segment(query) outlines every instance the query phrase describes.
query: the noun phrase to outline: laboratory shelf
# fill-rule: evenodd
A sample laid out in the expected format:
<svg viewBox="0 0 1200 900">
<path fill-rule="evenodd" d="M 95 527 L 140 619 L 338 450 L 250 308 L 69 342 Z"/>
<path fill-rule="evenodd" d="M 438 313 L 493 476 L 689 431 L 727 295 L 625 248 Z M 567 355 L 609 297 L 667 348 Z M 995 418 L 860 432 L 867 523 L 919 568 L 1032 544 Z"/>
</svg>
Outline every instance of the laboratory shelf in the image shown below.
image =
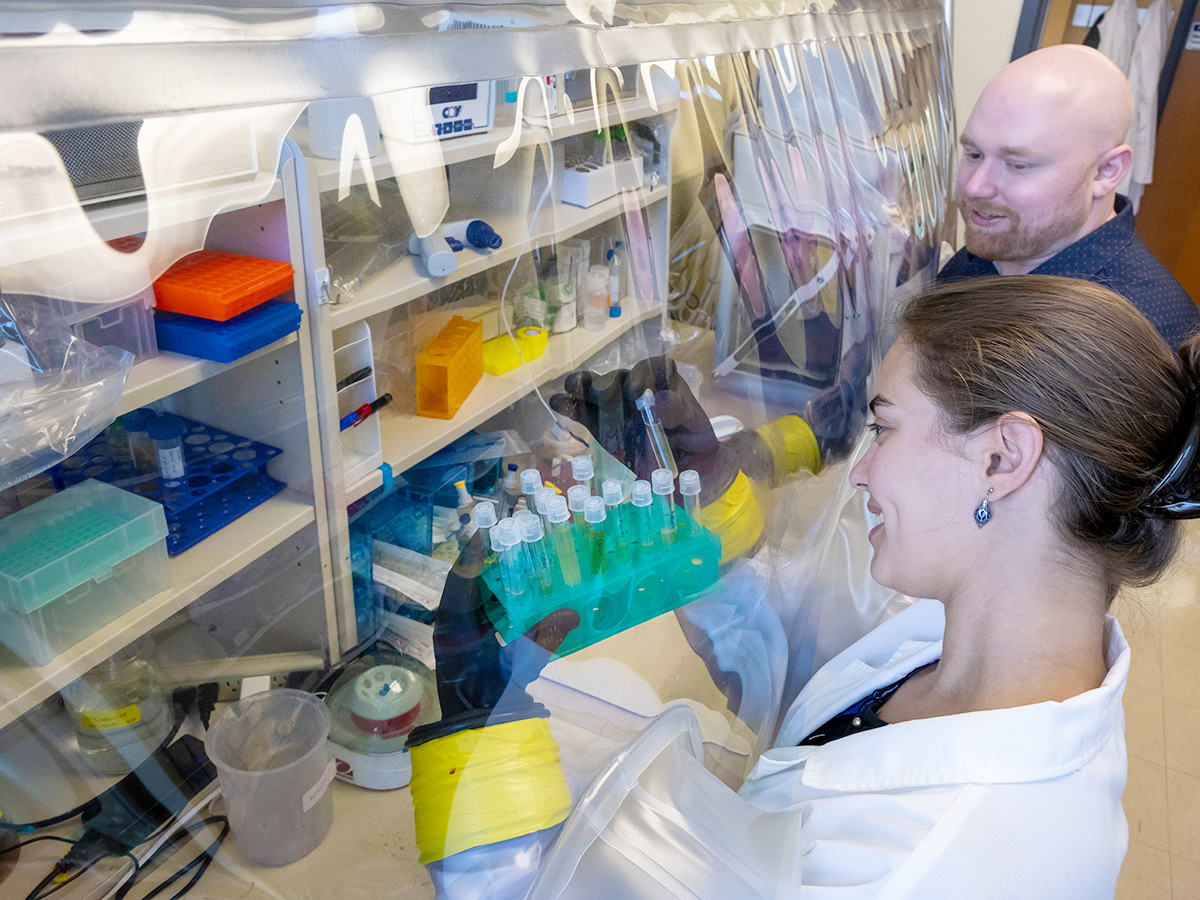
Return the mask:
<svg viewBox="0 0 1200 900">
<path fill-rule="evenodd" d="M 445 278 L 430 278 L 425 274 L 417 257 L 404 255 L 368 281 L 354 300 L 331 308 L 331 328 L 336 329 L 427 295 L 432 291 L 516 259 L 522 251 L 565 240 L 618 216 L 622 211 L 622 199 L 619 195 L 587 208 L 579 208 L 563 204 L 545 208 L 539 216 L 540 225 L 526 246 L 522 239 L 528 227 L 523 216 L 488 216 L 487 221 L 505 240 L 500 250 L 484 253 L 467 248 L 457 254 L 459 267 Z M 669 193 L 665 184 L 652 188 L 643 188 L 638 191 L 638 200 L 643 209 L 665 200 Z"/>
<path fill-rule="evenodd" d="M 156 204 L 156 223 L 158 227 L 183 224 L 211 218 L 213 214 L 236 208 L 249 207 L 283 199 L 283 187 L 279 178 L 271 175 L 271 184 L 266 184 L 266 175 L 257 179 L 213 186 L 201 191 L 172 189 L 165 192 Z M 106 241 L 147 231 L 148 207 L 145 194 L 130 198 L 89 205 L 87 209 L 88 218 L 101 238 Z"/>
<path fill-rule="evenodd" d="M 285 490 L 192 548 L 167 562 L 172 586 L 99 630 L 93 636 L 62 653 L 45 667 L 24 667 L 8 659 L 0 668 L 0 728 L 5 726 L 83 674 L 171 616 L 316 519 L 312 500 L 293 490 Z"/>
<path fill-rule="evenodd" d="M 533 390 L 535 384 L 540 385 L 573 371 L 593 354 L 638 324 L 662 313 L 661 303 L 642 302 L 626 298 L 621 317 L 610 320 L 605 330 L 593 332 L 579 327 L 564 334 L 552 335 L 543 356 L 502 376 L 484 375 L 453 419 L 443 420 L 393 412 L 392 407 L 384 407 L 379 413 L 384 461 L 398 474 L 490 418 Z M 347 486 L 346 504 L 354 502 L 382 484 L 382 477 L 378 469 Z"/>
<path fill-rule="evenodd" d="M 126 413 L 206 380 L 216 375 L 237 367 L 260 356 L 275 352 L 299 339 L 297 332 L 285 337 L 229 363 L 220 363 L 163 351 L 155 358 L 138 363 L 133 367 L 127 379 L 119 407 L 119 414 Z"/>
<path fill-rule="evenodd" d="M 548 138 L 555 140 L 595 130 L 599 127 L 593 106 L 582 106 L 575 110 L 573 123 L 564 113 L 548 119 L 541 117 L 528 117 L 518 139 L 518 148 L 537 146 Z M 442 165 L 450 165 L 493 156 L 500 145 L 511 138 L 514 122 L 511 116 L 499 121 L 490 132 L 449 139 L 440 143 Z M 656 109 L 645 96 L 628 101 L 618 101 L 615 113 L 611 106 L 600 107 L 601 122 L 606 126 L 640 119 L 674 110 L 679 102 L 674 98 L 661 98 Z M 341 161 L 309 156 L 308 164 L 315 177 L 319 191 L 326 192 L 340 188 Z M 377 179 L 389 178 L 394 174 L 387 153 L 382 153 L 370 159 L 371 174 Z M 366 171 L 357 161 L 352 168 L 350 185 L 357 185 L 366 183 Z M 297 127 L 292 133 L 298 144 L 307 151 L 309 146 L 307 128 Z"/>
</svg>

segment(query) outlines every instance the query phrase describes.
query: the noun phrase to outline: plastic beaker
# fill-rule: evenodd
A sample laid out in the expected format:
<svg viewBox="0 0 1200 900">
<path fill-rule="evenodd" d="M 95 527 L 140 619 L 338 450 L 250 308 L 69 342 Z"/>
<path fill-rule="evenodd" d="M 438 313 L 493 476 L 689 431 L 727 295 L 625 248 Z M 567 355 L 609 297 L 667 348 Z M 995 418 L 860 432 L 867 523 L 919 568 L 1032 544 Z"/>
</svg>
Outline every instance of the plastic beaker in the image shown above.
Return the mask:
<svg viewBox="0 0 1200 900">
<path fill-rule="evenodd" d="M 332 721 L 327 706 L 315 696 L 301 690 L 279 689 L 251 696 L 230 705 L 207 735 L 206 750 L 217 771 L 228 814 L 232 841 L 248 863 L 264 866 L 281 866 L 299 859 L 320 845 L 332 823 L 332 798 L 326 790 L 335 773 L 335 762 L 329 758 L 326 742 Z"/>
</svg>

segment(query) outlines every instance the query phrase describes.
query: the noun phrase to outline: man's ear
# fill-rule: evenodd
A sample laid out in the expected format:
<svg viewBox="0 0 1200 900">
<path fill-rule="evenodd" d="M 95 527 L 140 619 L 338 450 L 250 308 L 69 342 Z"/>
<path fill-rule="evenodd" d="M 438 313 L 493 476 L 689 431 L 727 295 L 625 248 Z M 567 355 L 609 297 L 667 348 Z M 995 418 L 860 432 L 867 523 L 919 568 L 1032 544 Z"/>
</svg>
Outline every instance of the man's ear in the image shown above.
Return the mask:
<svg viewBox="0 0 1200 900">
<path fill-rule="evenodd" d="M 1096 170 L 1096 174 L 1093 184 L 1093 198 L 1098 199 L 1103 197 L 1115 190 L 1131 167 L 1133 152 L 1131 147 L 1127 144 L 1122 144 L 1110 150 L 1101 157 Z"/>
<path fill-rule="evenodd" d="M 987 483 L 995 490 L 994 499 L 998 499 L 1018 489 L 1031 479 L 1042 457 L 1043 451 L 1043 436 L 1041 428 L 1031 416 L 1022 412 L 1013 412 L 1001 416 L 985 434 L 985 439 L 980 448 L 982 455 L 986 455 L 985 463 Z"/>
</svg>

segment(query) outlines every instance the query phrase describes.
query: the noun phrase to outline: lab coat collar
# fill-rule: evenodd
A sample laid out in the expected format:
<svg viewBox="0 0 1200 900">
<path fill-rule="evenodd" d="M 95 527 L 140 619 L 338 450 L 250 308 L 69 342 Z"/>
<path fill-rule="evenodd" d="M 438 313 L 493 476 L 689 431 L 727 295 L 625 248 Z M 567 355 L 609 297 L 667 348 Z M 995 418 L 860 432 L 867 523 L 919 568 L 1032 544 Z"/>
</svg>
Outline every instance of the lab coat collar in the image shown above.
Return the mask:
<svg viewBox="0 0 1200 900">
<path fill-rule="evenodd" d="M 1130 653 L 1117 621 L 1109 616 L 1106 627 L 1106 661 L 1109 671 L 1100 687 L 1061 702 L 1046 702 L 1009 709 L 984 711 L 896 723 L 813 747 L 782 746 L 765 754 L 754 774 L 761 777 L 802 764 L 801 781 L 810 788 L 839 791 L 871 791 L 965 783 L 1014 783 L 1053 778 L 1075 771 L 1095 756 L 1123 725 L 1121 699 L 1128 674 Z M 888 684 L 940 656 L 944 618 L 941 603 L 925 599 L 894 617 L 825 667 L 792 706 L 779 742 L 793 743 L 872 690 Z"/>
</svg>

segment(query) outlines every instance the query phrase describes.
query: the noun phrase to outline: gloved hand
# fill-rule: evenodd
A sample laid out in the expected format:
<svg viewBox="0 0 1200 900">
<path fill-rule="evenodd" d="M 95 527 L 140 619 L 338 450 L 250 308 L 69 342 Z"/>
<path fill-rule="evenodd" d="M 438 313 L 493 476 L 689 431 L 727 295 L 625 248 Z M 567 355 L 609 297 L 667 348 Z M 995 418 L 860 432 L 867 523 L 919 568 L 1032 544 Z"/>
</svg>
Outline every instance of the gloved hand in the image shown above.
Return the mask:
<svg viewBox="0 0 1200 900">
<path fill-rule="evenodd" d="M 548 402 L 555 411 L 585 425 L 607 451 L 633 471 L 639 479 L 649 480 L 651 472 L 658 467 L 642 416 L 636 404 L 647 390 L 652 391 L 656 410 L 679 471 L 692 468 L 699 473 L 702 487 L 701 502 L 705 504 L 725 493 L 738 474 L 740 466 L 735 454 L 717 441 L 708 416 L 670 358 L 657 356 L 639 362 L 631 369 L 621 369 L 601 375 L 587 371 L 577 371 L 567 376 L 563 392 L 553 395 Z"/>
<path fill-rule="evenodd" d="M 549 713 L 524 690 L 536 678 L 569 633 L 580 622 L 577 611 L 560 609 L 545 617 L 524 635 L 503 646 L 482 605 L 481 573 L 486 555 L 480 533 L 476 532 L 447 577 L 435 618 L 434 632 L 435 674 L 442 720 L 415 729 L 406 741 L 409 748 L 457 731 L 526 718 L 545 717 Z"/>
</svg>

